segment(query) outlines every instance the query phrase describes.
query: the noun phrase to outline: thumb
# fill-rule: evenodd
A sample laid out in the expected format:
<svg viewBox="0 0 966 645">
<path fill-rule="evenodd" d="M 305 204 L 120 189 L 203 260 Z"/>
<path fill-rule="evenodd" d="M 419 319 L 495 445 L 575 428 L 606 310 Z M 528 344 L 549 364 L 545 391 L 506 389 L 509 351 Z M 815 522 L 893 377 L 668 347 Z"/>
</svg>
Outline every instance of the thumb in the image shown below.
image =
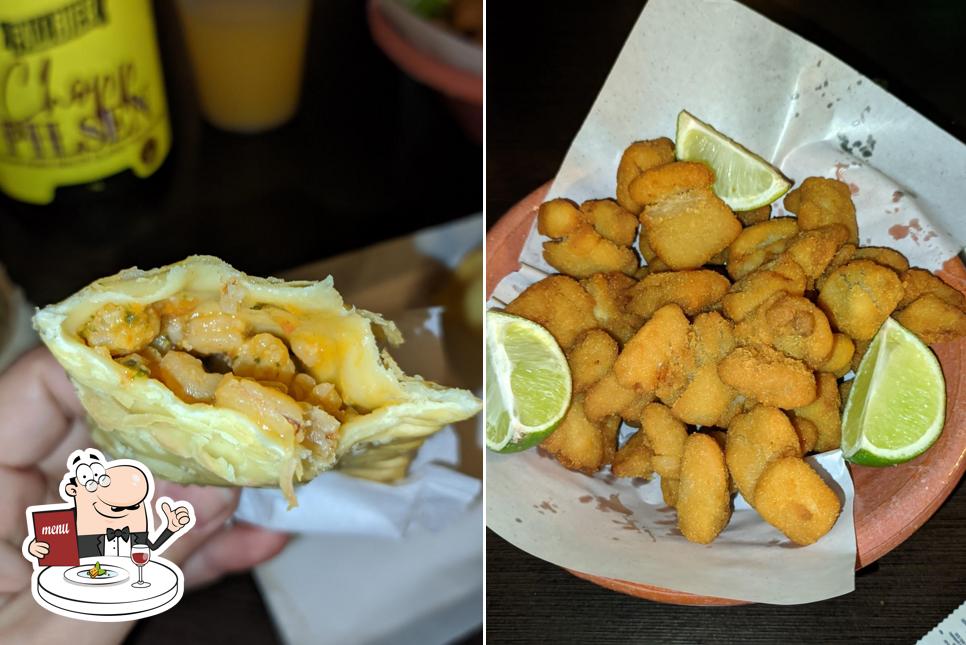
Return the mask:
<svg viewBox="0 0 966 645">
<path fill-rule="evenodd" d="M 167 516 L 170 516 L 172 511 L 170 505 L 166 502 L 162 502 L 161 507 L 162 512 Z"/>
</svg>

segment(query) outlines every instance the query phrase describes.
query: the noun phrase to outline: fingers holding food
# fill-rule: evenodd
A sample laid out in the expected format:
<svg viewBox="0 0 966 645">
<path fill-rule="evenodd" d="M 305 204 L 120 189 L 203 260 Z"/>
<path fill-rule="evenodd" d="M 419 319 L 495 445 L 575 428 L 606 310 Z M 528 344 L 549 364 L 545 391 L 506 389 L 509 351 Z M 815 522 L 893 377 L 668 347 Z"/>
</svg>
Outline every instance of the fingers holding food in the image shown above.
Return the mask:
<svg viewBox="0 0 966 645">
<path fill-rule="evenodd" d="M 682 454 L 676 504 L 679 531 L 690 541 L 708 545 L 724 529 L 731 517 L 731 500 L 728 471 L 722 450 L 713 438 L 703 433 L 695 433 L 688 436 Z"/>
<path fill-rule="evenodd" d="M 760 476 L 771 461 L 784 457 L 800 454 L 801 448 L 799 437 L 788 418 L 781 410 L 769 406 L 759 405 L 750 411 L 735 417 L 728 429 L 726 440 L 725 456 L 729 471 L 737 486 L 738 490 L 749 504 L 754 504 L 756 487 Z"/>
<path fill-rule="evenodd" d="M 851 192 L 848 185 L 838 180 L 816 177 L 809 177 L 797 188 L 786 195 L 783 203 L 786 210 L 797 215 L 801 230 L 810 230 L 831 224 L 839 224 L 846 227 L 849 234 L 848 241 L 858 244 L 858 230 L 854 205 L 851 199 Z"/>
<path fill-rule="evenodd" d="M 818 295 L 818 303 L 826 313 L 836 330 L 843 332 L 855 340 L 870 340 L 885 320 L 895 309 L 903 294 L 902 284 L 894 271 L 870 260 L 853 260 L 832 272 L 827 279 Z"/>
<path fill-rule="evenodd" d="M 841 503 L 837 495 L 805 461 L 798 457 L 787 457 L 773 461 L 762 474 L 758 482 L 755 497 L 755 507 L 763 519 L 783 533 L 795 543 L 804 546 L 814 543 L 832 529 L 841 510 Z"/>
<path fill-rule="evenodd" d="M 816 395 L 815 377 L 812 371 L 802 362 L 789 357 L 767 346 L 738 347 L 719 363 L 718 372 L 721 380 L 748 398 L 756 400 L 763 404 L 786 409 L 791 409 L 806 405 L 815 399 Z"/>
<path fill-rule="evenodd" d="M 576 280 L 566 276 L 552 275 L 531 285 L 506 307 L 507 312 L 533 321 L 546 328 L 554 337 L 563 350 L 568 349 L 581 334 L 598 326 L 593 314 L 594 300 L 580 285 Z"/>
</svg>

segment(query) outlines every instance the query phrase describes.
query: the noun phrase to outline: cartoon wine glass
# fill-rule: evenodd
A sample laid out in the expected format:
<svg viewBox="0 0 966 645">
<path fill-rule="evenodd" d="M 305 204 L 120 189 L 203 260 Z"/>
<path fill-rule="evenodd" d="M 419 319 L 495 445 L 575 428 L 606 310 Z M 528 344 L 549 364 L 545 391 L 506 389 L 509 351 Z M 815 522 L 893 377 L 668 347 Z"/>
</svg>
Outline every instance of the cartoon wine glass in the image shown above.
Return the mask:
<svg viewBox="0 0 966 645">
<path fill-rule="evenodd" d="M 131 587 L 140 588 L 150 587 L 150 583 L 143 581 L 143 567 L 147 564 L 150 559 L 150 549 L 147 545 L 137 544 L 131 547 L 131 559 L 138 568 L 139 577 L 137 582 L 132 583 Z"/>
</svg>

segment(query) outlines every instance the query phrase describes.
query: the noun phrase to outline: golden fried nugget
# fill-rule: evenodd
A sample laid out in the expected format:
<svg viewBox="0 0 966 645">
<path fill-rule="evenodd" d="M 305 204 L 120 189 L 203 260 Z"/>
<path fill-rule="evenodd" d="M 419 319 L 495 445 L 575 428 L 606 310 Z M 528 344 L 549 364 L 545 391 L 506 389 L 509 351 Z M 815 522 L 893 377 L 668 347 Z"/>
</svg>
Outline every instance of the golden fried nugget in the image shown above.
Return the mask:
<svg viewBox="0 0 966 645">
<path fill-rule="evenodd" d="M 859 247 L 853 252 L 852 259 L 868 259 L 887 267 L 891 268 L 900 274 L 908 269 L 910 265 L 908 259 L 901 253 L 894 249 L 886 247 Z"/>
<path fill-rule="evenodd" d="M 800 456 L 802 457 L 815 450 L 815 446 L 818 439 L 818 430 L 815 424 L 811 421 L 807 419 L 793 416 L 790 420 L 799 438 L 800 446 Z"/>
<path fill-rule="evenodd" d="M 923 295 L 932 294 L 949 304 L 959 309 L 966 309 L 966 299 L 962 293 L 944 282 L 941 278 L 923 269 L 917 268 L 911 268 L 900 275 L 903 288 L 903 296 L 896 309 L 903 309 Z"/>
<path fill-rule="evenodd" d="M 817 452 L 822 452 L 839 448 L 841 443 L 841 400 L 836 378 L 833 374 L 821 372 L 817 374 L 816 385 L 817 395 L 814 401 L 804 406 L 795 409 L 791 412 L 795 417 L 809 420 L 815 424 L 818 436 L 813 449 Z"/>
<path fill-rule="evenodd" d="M 814 289 L 820 290 L 829 276 L 834 270 L 850 261 L 857 249 L 856 245 L 850 243 L 846 243 L 839 247 L 832 259 L 828 264 L 824 272 L 815 281 Z"/>
<path fill-rule="evenodd" d="M 715 440 L 722 452 L 725 452 L 727 441 L 727 432 L 719 429 L 701 430 L 703 432 Z M 732 495 L 739 493 L 737 485 L 729 470 L 728 476 L 729 486 L 729 493 Z"/>
<path fill-rule="evenodd" d="M 853 260 L 832 272 L 829 276 L 818 295 L 818 304 L 826 313 L 836 329 L 848 335 L 854 340 L 870 340 L 885 320 L 895 309 L 903 294 L 901 282 L 893 270 L 869 260 Z"/>
<path fill-rule="evenodd" d="M 676 479 L 661 477 L 660 482 L 662 494 L 665 504 L 670 507 L 675 507 L 677 503 L 677 498 L 679 487 L 679 480 L 675 478 Z"/>
<path fill-rule="evenodd" d="M 732 324 L 715 311 L 698 315 L 693 322 L 690 340 L 694 353 L 694 371 L 688 375 L 688 385 L 673 403 L 672 411 L 680 420 L 693 424 L 707 426 L 716 424 L 727 411 L 736 393 L 734 389 L 721 381 L 717 371 L 717 363 L 735 348 L 735 337 Z"/>
<path fill-rule="evenodd" d="M 633 278 L 618 272 L 595 274 L 579 282 L 594 300 L 593 314 L 600 326 L 611 334 L 621 343 L 628 341 L 644 322 L 643 318 L 626 310 L 630 298 L 629 289 L 637 283 Z"/>
<path fill-rule="evenodd" d="M 847 335 L 840 333 L 835 333 L 833 337 L 833 343 L 832 352 L 823 364 L 818 367 L 818 371 L 831 373 L 838 378 L 843 377 L 851 368 L 851 363 L 853 355 L 855 351 L 855 344 Z"/>
<path fill-rule="evenodd" d="M 854 205 L 848 185 L 838 180 L 815 177 L 808 177 L 799 187 L 787 194 L 783 202 L 786 210 L 797 215 L 800 228 L 804 231 L 818 228 L 831 224 L 839 224 L 845 226 L 849 232 L 848 241 L 858 244 L 858 231 Z"/>
<path fill-rule="evenodd" d="M 652 463 L 654 453 L 648 444 L 647 438 L 642 430 L 637 430 L 617 452 L 614 458 L 611 472 L 617 477 L 628 477 L 649 478 L 655 473 Z"/>
<path fill-rule="evenodd" d="M 736 211 L 735 214 L 744 227 L 748 227 L 768 220 L 771 215 L 771 204 L 768 204 L 753 210 L 747 211 Z"/>
<path fill-rule="evenodd" d="M 734 390 L 734 395 L 719 418 L 715 425 L 727 428 L 737 415 L 751 410 L 757 405 L 757 401 L 748 398 Z"/>
<path fill-rule="evenodd" d="M 566 355 L 572 377 L 574 394 L 583 392 L 610 372 L 618 354 L 618 344 L 607 332 L 600 329 L 592 329 L 581 335 L 567 351 Z"/>
<path fill-rule="evenodd" d="M 797 457 L 788 457 L 772 462 L 760 476 L 755 497 L 755 507 L 764 520 L 778 529 L 796 544 L 805 546 L 813 543 L 826 534 L 835 523 L 841 510 L 841 503 L 837 495 L 805 461 Z"/>
<path fill-rule="evenodd" d="M 735 339 L 739 345 L 768 345 L 795 359 L 801 360 L 814 369 L 825 363 L 831 354 L 835 340 L 826 315 L 807 298 L 778 293 L 744 318 L 734 327 Z"/>
<path fill-rule="evenodd" d="M 688 434 L 685 424 L 676 418 L 666 406 L 658 403 L 651 403 L 645 407 L 641 416 L 641 432 L 645 433 L 648 442 L 653 452 L 652 462 L 654 470 L 663 478 L 673 479 L 678 477 L 680 461 Z"/>
<path fill-rule="evenodd" d="M 591 423 L 585 415 L 583 407 L 583 397 L 579 394 L 573 398 L 570 406 L 564 418 L 558 426 L 540 445 L 568 469 L 592 473 L 600 469 L 606 458 L 606 444 L 608 437 L 605 428 L 611 426 L 616 427 L 619 423 L 618 418 L 610 418 L 598 424 Z"/>
<path fill-rule="evenodd" d="M 743 229 L 728 247 L 728 259 L 727 270 L 732 279 L 739 279 L 755 270 L 764 263 L 776 257 L 786 249 L 790 240 L 800 232 L 795 218 L 785 217 L 766 220 Z"/>
<path fill-rule="evenodd" d="M 767 346 L 738 347 L 718 364 L 718 372 L 721 380 L 745 396 L 756 400 L 765 405 L 769 405 L 785 409 L 791 409 L 806 405 L 815 399 L 816 395 L 815 379 L 812 371 L 802 362 L 791 358 Z"/>
<path fill-rule="evenodd" d="M 627 342 L 614 365 L 614 369 L 618 382 L 623 386 L 644 393 L 673 390 L 684 385 L 684 377 L 694 360 L 689 345 L 690 324 L 679 306 L 675 304 L 668 304 L 656 311 L 651 319 Z"/>
<path fill-rule="evenodd" d="M 618 416 L 626 421 L 636 423 L 640 420 L 641 411 L 646 404 L 653 400 L 653 394 L 643 394 L 633 389 L 621 386 L 612 370 L 587 390 L 584 403 L 586 416 L 594 423 L 598 423 L 611 416 Z"/>
<path fill-rule="evenodd" d="M 662 261 L 675 270 L 700 267 L 731 243 L 741 231 L 741 225 L 729 208 L 710 190 L 715 178 L 713 172 L 704 164 L 688 162 L 673 162 L 647 171 L 630 184 L 631 198 L 644 205 L 640 218 L 645 230 L 648 244 Z"/>
<path fill-rule="evenodd" d="M 639 263 L 635 252 L 630 248 L 635 236 L 637 223 L 635 218 L 610 200 L 594 200 L 583 203 L 580 211 L 573 202 L 565 199 L 555 199 L 541 204 L 538 215 L 538 232 L 549 237 L 554 241 L 544 242 L 544 257 L 549 264 L 563 273 L 580 278 L 599 272 L 618 271 L 631 275 L 637 270 Z"/>
<path fill-rule="evenodd" d="M 673 162 L 675 158 L 674 142 L 665 137 L 652 140 L 640 141 L 631 144 L 623 153 L 617 169 L 617 178 L 616 195 L 618 203 L 628 211 L 636 215 L 642 210 L 643 205 L 632 199 L 629 190 L 629 185 L 642 173 L 652 168 Z"/>
<path fill-rule="evenodd" d="M 739 322 L 763 303 L 778 293 L 785 293 L 796 296 L 802 296 L 805 291 L 806 280 L 803 270 L 794 262 L 775 263 L 774 270 L 763 267 L 749 274 L 735 282 L 721 301 L 722 310 L 732 321 Z"/>
<path fill-rule="evenodd" d="M 807 279 L 806 289 L 812 289 L 816 280 L 822 275 L 848 237 L 848 231 L 841 225 L 834 224 L 802 232 L 790 241 L 784 254 L 793 259 L 803 270 Z"/>
<path fill-rule="evenodd" d="M 579 335 L 588 330 L 598 326 L 593 314 L 594 300 L 580 285 L 576 280 L 566 276 L 552 275 L 531 285 L 506 307 L 506 312 L 526 318 L 543 326 L 553 335 L 562 349 L 567 350 Z"/>
<path fill-rule="evenodd" d="M 642 278 L 629 292 L 630 298 L 627 307 L 629 311 L 643 318 L 650 318 L 657 309 L 669 303 L 676 303 L 689 316 L 711 309 L 724 295 L 731 285 L 728 279 L 715 271 L 707 270 L 689 270 L 658 273 Z"/>
<path fill-rule="evenodd" d="M 601 429 L 603 444 L 603 458 L 600 466 L 613 465 L 618 449 L 618 441 L 620 430 L 620 420 L 617 418 L 611 418 L 597 424 Z"/>
<path fill-rule="evenodd" d="M 961 309 L 951 305 L 940 297 L 931 292 L 922 296 L 894 315 L 895 320 L 918 336 L 925 343 L 932 344 L 950 341 L 966 335 L 966 313 Z"/>
<path fill-rule="evenodd" d="M 787 416 L 778 408 L 760 405 L 749 412 L 736 416 L 728 428 L 725 452 L 726 462 L 732 478 L 735 480 L 739 491 L 749 504 L 754 504 L 756 485 L 762 473 L 770 462 L 776 459 L 799 454 L 801 449 L 799 438 Z"/>
<path fill-rule="evenodd" d="M 716 441 L 706 434 L 694 433 L 687 438 L 681 460 L 677 498 L 678 528 L 689 541 L 704 544 L 711 543 L 725 527 L 730 519 L 732 510 L 728 474 L 723 452 Z"/>
</svg>

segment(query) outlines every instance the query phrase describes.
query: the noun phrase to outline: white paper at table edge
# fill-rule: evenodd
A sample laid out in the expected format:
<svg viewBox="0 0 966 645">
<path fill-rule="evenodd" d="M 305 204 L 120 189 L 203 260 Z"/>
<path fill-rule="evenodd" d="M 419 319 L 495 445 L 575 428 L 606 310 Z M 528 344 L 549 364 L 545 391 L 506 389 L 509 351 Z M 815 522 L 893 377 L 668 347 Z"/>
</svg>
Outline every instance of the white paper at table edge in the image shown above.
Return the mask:
<svg viewBox="0 0 966 645">
<path fill-rule="evenodd" d="M 864 80 L 866 86 L 863 91 L 871 95 L 870 103 L 876 103 L 876 110 L 880 112 L 899 112 L 904 122 L 912 121 L 915 126 L 927 132 L 940 140 L 936 145 L 925 145 L 916 138 L 917 142 L 921 148 L 927 149 L 932 161 L 937 162 L 933 165 L 944 166 L 942 155 L 956 159 L 961 159 L 964 151 L 963 145 L 955 140 L 893 97 L 873 85 L 866 79 L 850 68 L 813 45 L 782 28 L 773 24 L 749 9 L 727 3 L 711 3 L 677 2 L 672 4 L 669 0 L 652 0 L 642 13 L 638 23 L 634 26 L 621 54 L 621 59 L 628 56 L 628 48 L 633 46 L 632 40 L 636 37 L 640 38 L 644 30 L 642 26 L 645 20 L 663 10 L 684 14 L 696 6 L 700 8 L 715 9 L 719 11 L 733 11 L 738 15 L 744 13 L 743 19 L 753 18 L 753 20 L 762 21 L 768 25 L 772 33 L 782 34 L 775 38 L 780 41 L 791 39 L 787 47 L 791 49 L 804 47 L 815 53 L 819 61 L 815 67 L 819 67 L 823 62 L 829 62 L 825 69 L 828 70 L 830 66 L 839 66 L 838 76 L 846 74 L 854 75 L 857 85 L 861 84 L 858 79 Z M 564 172 L 568 166 L 575 164 L 575 158 L 580 156 L 579 148 L 583 138 L 590 136 L 596 136 L 600 133 L 590 133 L 591 128 L 589 126 L 599 107 L 605 102 L 608 86 L 611 82 L 617 82 L 618 71 L 615 65 L 594 105 L 591 113 L 585 121 L 567 154 L 564 164 L 554 181 L 549 193 L 548 197 L 565 196 L 579 201 L 583 199 L 598 197 L 612 193 L 613 171 L 620 153 L 629 141 L 668 134 L 667 131 L 660 132 L 650 131 L 642 133 L 637 136 L 625 136 L 623 141 L 612 146 L 614 150 L 612 162 L 606 173 L 601 173 L 600 169 L 604 166 L 598 166 L 596 174 L 589 171 L 584 175 L 570 176 L 569 181 L 565 181 Z M 955 226 L 958 222 L 951 222 L 946 218 L 941 218 L 942 210 L 935 207 L 944 203 L 959 203 L 966 182 L 957 181 L 958 175 L 945 180 L 941 185 L 940 196 L 936 197 L 936 191 L 930 191 L 923 201 L 930 209 L 930 219 L 940 221 L 960 236 L 964 231 L 963 225 Z M 911 162 L 910 157 L 907 153 L 903 159 L 903 165 L 897 173 L 893 166 L 893 174 L 898 174 L 903 177 L 906 183 L 902 186 L 911 187 L 921 194 L 926 191 L 920 189 L 922 172 L 915 175 L 907 171 Z M 585 186 L 574 191 L 575 183 L 587 178 L 588 175 L 598 180 L 604 176 L 611 185 L 610 190 L 597 187 L 591 191 Z M 549 269 L 542 260 L 539 254 L 539 246 L 532 245 L 533 240 L 528 238 L 528 245 L 535 251 L 536 255 L 524 260 L 525 264 L 523 271 L 531 270 L 530 265 L 545 270 Z M 511 298 L 519 289 L 519 279 L 516 288 L 510 287 L 506 284 L 513 282 L 512 278 L 498 285 L 497 290 L 493 293 L 496 298 L 505 300 Z M 780 159 L 787 159 L 796 148 L 789 146 L 783 151 L 781 144 L 783 139 L 779 138 L 773 149 L 777 155 L 780 151 Z M 695 110 L 699 117 L 704 117 L 723 130 L 735 135 L 735 129 L 730 129 L 717 118 L 710 118 L 704 113 L 699 110 Z M 947 258 L 955 255 L 958 245 L 951 239 L 943 240 L 943 252 L 948 253 Z M 801 84 L 803 76 L 808 80 L 807 74 L 803 74 L 807 69 L 799 65 L 796 74 L 796 88 Z M 739 140 L 748 143 L 749 147 L 761 150 L 761 146 L 756 146 L 755 142 L 738 135 Z M 966 177 L 966 168 L 961 164 L 957 166 L 949 164 L 944 164 L 959 170 L 960 175 Z M 673 131 L 673 118 L 676 114 L 676 109 L 673 114 L 668 114 L 668 121 L 667 128 Z M 789 103 L 788 114 L 784 116 L 786 122 L 797 106 Z M 666 24 L 654 24 L 651 31 L 659 31 L 662 27 L 666 29 Z M 930 268 L 939 268 L 930 261 L 924 263 Z M 852 580 L 852 569 L 850 565 L 847 575 Z M 781 132 L 784 135 L 787 124 L 783 122 Z M 712 594 L 728 598 L 728 594 L 716 593 Z M 867 111 L 871 111 L 871 106 L 861 112 L 864 116 Z M 803 599 L 805 601 L 820 599 L 815 597 Z M 881 159 L 885 155 L 879 154 L 874 161 Z M 488 465 L 488 481 L 492 481 L 489 474 L 489 462 Z M 677 588 L 682 587 L 673 585 L 662 585 Z M 809 56 L 809 61 L 814 61 L 815 57 Z M 904 142 L 908 141 L 911 137 L 905 136 Z M 767 602 L 768 598 L 756 599 Z M 533 552 L 533 549 L 522 547 L 526 550 Z M 626 576 L 611 576 L 626 579 Z M 641 581 L 647 583 L 656 584 L 652 581 Z M 883 103 L 889 110 L 883 110 Z M 488 513 L 488 519 L 495 516 Z M 948 195 L 953 194 L 952 202 Z M 795 100 L 800 97 L 796 93 Z M 531 231 L 531 239 L 535 233 Z M 500 287 L 504 287 L 502 295 Z M 587 192 L 581 193 L 581 188 Z M 852 90 L 850 84 L 847 89 Z M 862 243 L 869 244 L 868 240 Z M 846 182 L 850 178 L 845 177 Z M 558 562 L 564 566 L 567 564 Z M 754 600 L 754 598 L 742 598 Z M 816 101 L 812 100 L 813 106 Z M 831 101 L 830 106 L 835 104 Z M 766 157 L 771 156 L 766 153 Z M 816 91 L 823 88 L 819 87 Z"/>
</svg>

